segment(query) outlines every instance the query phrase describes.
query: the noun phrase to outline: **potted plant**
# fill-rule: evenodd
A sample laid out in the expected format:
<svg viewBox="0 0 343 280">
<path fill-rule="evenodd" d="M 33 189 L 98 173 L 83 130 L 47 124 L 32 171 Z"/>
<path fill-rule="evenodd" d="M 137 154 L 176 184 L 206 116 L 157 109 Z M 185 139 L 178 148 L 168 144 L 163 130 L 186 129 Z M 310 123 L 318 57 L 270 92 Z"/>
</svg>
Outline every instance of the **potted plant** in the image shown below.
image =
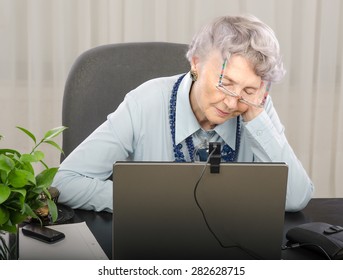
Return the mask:
<svg viewBox="0 0 343 280">
<path fill-rule="evenodd" d="M 62 149 L 56 142 L 52 140 L 67 128 L 61 125 L 46 132 L 43 138 L 38 142 L 33 133 L 22 127 L 16 127 L 33 140 L 34 144 L 32 150 L 28 153 L 22 153 L 16 150 L 8 148 L 4 149 L 0 149 L 0 259 L 5 259 L 10 258 L 11 249 L 5 244 L 4 233 L 13 234 L 17 234 L 19 224 L 29 219 L 34 218 L 40 220 L 39 211 L 37 210 L 47 207 L 51 220 L 56 221 L 58 214 L 56 205 L 51 196 L 49 190 L 54 177 L 58 169 L 57 167 L 49 168 L 44 161 L 45 154 L 38 148 L 43 144 L 48 144 L 56 148 L 63 153 Z M 44 165 L 44 170 L 37 174 L 33 166 L 37 163 Z"/>
</svg>

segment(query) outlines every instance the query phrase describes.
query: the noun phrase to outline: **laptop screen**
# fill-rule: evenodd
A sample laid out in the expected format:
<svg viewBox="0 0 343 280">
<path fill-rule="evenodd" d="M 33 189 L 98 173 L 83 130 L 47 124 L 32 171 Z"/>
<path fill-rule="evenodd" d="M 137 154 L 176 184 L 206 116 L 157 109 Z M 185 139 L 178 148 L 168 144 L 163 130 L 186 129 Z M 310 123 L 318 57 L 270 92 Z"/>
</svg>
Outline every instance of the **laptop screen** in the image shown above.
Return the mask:
<svg viewBox="0 0 343 280">
<path fill-rule="evenodd" d="M 116 162 L 113 167 L 113 252 L 114 259 L 274 259 L 280 259 L 283 229 L 288 169 L 287 165 L 283 163 L 221 163 L 219 173 L 211 173 L 210 163 L 135 162 Z"/>
</svg>

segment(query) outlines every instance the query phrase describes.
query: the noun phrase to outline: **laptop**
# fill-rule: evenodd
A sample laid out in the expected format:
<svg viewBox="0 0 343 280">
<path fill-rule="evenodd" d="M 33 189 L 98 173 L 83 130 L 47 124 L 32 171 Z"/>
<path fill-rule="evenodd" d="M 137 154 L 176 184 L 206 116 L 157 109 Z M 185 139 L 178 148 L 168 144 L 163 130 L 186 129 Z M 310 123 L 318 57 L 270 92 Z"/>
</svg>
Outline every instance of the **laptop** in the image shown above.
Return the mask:
<svg viewBox="0 0 343 280">
<path fill-rule="evenodd" d="M 150 259 L 177 260 L 189 259 L 193 260 L 232 259 L 280 259 L 283 233 L 288 167 L 285 163 L 220 163 L 218 173 L 212 173 L 210 163 L 138 162 L 116 162 L 113 167 L 113 234 L 112 251 L 113 259 L 134 260 Z"/>
</svg>

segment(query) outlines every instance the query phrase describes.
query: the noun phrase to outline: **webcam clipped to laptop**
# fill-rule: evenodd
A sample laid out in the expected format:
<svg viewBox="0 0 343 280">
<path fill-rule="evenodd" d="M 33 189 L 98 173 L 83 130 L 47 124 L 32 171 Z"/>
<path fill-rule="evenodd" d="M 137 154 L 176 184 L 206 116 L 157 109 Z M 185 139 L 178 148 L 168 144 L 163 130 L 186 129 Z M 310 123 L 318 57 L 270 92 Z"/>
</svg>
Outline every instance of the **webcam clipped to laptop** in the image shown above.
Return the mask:
<svg viewBox="0 0 343 280">
<path fill-rule="evenodd" d="M 197 260 L 202 259 L 280 259 L 283 230 L 288 168 L 285 163 L 220 163 L 219 170 L 213 172 L 213 163 L 138 162 L 129 162 L 116 162 L 113 167 L 113 246 L 112 251 L 113 259 L 129 260 L 156 259 L 174 260 L 189 259 Z"/>
</svg>

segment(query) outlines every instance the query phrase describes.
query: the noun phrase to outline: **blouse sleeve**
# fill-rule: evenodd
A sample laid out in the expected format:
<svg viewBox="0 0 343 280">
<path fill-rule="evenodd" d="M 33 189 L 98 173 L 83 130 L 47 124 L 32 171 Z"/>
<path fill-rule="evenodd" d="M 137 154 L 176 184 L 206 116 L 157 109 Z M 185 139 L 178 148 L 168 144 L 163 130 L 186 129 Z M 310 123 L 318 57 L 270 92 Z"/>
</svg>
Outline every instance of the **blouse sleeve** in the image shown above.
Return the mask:
<svg viewBox="0 0 343 280">
<path fill-rule="evenodd" d="M 293 212 L 302 210 L 307 204 L 311 198 L 314 190 L 314 187 L 311 181 L 301 163 L 296 156 L 293 150 L 287 140 L 284 131 L 284 126 L 282 125 L 269 96 L 266 103 L 265 110 L 257 117 L 251 121 L 244 123 L 243 124 L 247 133 L 247 138 L 254 155 L 254 161 L 259 162 L 285 162 L 289 167 L 288 176 L 286 203 L 286 211 L 291 211 Z"/>
<path fill-rule="evenodd" d="M 132 124 L 133 120 L 137 115 L 138 108 L 133 108 L 136 104 L 125 99 L 115 112 L 109 115 L 106 121 L 100 126 L 75 149 L 61 164 L 59 170 L 54 179 L 53 185 L 59 189 L 60 193 L 59 201 L 73 208 L 79 208 L 88 210 L 103 211 L 101 210 L 112 212 L 113 208 L 113 184 L 110 178 L 113 168 L 113 164 L 119 160 L 125 160 L 129 157 L 133 150 L 133 139 L 134 129 Z M 136 111 L 136 114 L 131 113 Z"/>
</svg>

